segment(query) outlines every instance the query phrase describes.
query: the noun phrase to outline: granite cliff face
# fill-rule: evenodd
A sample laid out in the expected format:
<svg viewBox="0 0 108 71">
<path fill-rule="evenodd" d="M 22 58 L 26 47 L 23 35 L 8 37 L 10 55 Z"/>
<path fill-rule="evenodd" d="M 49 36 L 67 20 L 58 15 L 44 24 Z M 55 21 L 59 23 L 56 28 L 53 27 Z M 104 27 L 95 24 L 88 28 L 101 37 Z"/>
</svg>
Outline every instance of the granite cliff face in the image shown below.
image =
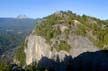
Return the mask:
<svg viewBox="0 0 108 71">
<path fill-rule="evenodd" d="M 50 49 L 51 49 L 49 45 L 47 43 L 46 45 L 46 40 L 43 38 L 39 36 L 34 35 L 30 35 L 27 40 L 28 40 L 27 45 L 27 47 L 25 47 L 26 61 L 27 66 L 28 65 L 31 64 L 31 63 L 36 61 L 37 62 L 44 56 L 48 57 L 49 59 L 51 57 L 51 53 Z"/>
<path fill-rule="evenodd" d="M 68 52 L 62 51 L 58 52 L 55 50 L 56 51 L 53 50 L 52 52 L 50 45 L 46 43 L 46 41 L 43 37 L 35 35 L 33 35 L 31 34 L 27 39 L 28 43 L 27 41 L 27 47 L 26 45 L 24 52 L 25 50 L 26 58 L 26 64 L 29 65 L 33 63 L 34 62 L 38 63 L 40 59 L 41 61 L 42 57 L 46 57 L 50 59 L 52 59 L 56 61 L 58 55 L 60 59 L 60 62 L 61 60 L 62 62 L 65 57 L 65 55 L 69 56 Z"/>
</svg>

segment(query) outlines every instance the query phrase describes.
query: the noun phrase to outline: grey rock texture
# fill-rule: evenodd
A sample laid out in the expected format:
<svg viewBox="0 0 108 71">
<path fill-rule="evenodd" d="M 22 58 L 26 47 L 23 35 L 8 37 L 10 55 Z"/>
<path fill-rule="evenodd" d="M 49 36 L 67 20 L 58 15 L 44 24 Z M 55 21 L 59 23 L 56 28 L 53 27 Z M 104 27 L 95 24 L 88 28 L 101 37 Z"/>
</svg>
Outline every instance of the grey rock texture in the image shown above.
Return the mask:
<svg viewBox="0 0 108 71">
<path fill-rule="evenodd" d="M 59 61 L 62 62 L 63 62 L 65 57 L 70 55 L 69 54 L 69 53 L 63 50 L 61 50 L 61 51 L 53 53 L 52 56 L 52 60 L 57 61 L 57 58 L 59 58 Z"/>
<path fill-rule="evenodd" d="M 25 47 L 26 59 L 26 64 L 28 65 L 35 61 L 37 62 L 44 56 L 48 57 L 49 58 L 51 53 L 50 48 L 50 46 L 49 45 L 44 42 L 46 42 L 44 38 L 40 37 L 41 36 L 30 35 L 28 38 L 27 47 Z"/>
<path fill-rule="evenodd" d="M 99 48 L 98 48 L 94 45 L 93 44 L 88 38 L 80 36 L 69 36 L 69 39 L 67 40 L 68 44 L 72 47 L 71 48 L 69 52 L 72 56 L 72 57 L 76 57 L 82 53 L 87 52 L 94 52 L 99 50 Z"/>
<path fill-rule="evenodd" d="M 28 40 L 27 45 L 27 47 L 25 47 L 26 60 L 26 64 L 28 65 L 32 63 L 33 62 L 37 62 L 38 63 L 40 59 L 41 61 L 42 57 L 46 57 L 50 59 L 52 59 L 56 61 L 57 60 L 57 56 L 61 62 L 62 61 L 63 61 L 65 57 L 65 56 L 69 56 L 68 52 L 64 51 L 57 52 L 56 50 L 51 51 L 51 48 L 49 44 L 47 44 L 45 39 L 39 36 L 34 35 L 30 35 L 27 39 Z"/>
</svg>

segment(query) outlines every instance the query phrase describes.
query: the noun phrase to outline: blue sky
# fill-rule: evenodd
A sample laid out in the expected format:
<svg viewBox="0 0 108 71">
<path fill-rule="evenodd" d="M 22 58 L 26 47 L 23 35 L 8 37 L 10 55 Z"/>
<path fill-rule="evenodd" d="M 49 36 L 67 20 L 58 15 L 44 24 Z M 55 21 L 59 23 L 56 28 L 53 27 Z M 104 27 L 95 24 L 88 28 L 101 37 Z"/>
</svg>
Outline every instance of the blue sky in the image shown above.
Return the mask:
<svg viewBox="0 0 108 71">
<path fill-rule="evenodd" d="M 61 10 L 70 10 L 76 13 L 81 15 L 84 14 L 91 16 L 92 16 L 103 19 L 108 19 L 108 0 L 0 0 L 0 17 L 15 17 L 19 15 L 20 14 L 24 14 L 28 16 L 29 17 L 34 18 L 43 17 L 48 15 L 56 11 Z"/>
</svg>

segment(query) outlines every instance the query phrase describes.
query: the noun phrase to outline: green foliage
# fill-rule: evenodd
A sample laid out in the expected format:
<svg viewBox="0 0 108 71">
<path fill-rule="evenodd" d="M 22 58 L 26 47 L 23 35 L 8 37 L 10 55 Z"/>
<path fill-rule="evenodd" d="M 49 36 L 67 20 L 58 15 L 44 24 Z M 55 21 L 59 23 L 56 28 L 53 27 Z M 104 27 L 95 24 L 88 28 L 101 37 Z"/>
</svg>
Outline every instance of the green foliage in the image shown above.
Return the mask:
<svg viewBox="0 0 108 71">
<path fill-rule="evenodd" d="M 104 44 L 107 45 L 108 45 L 108 32 L 105 36 L 104 34 Z"/>
<path fill-rule="evenodd" d="M 106 33 L 108 33 L 108 23 L 107 25 L 108 21 L 106 19 L 106 21 L 98 19 L 99 18 L 92 17 L 85 15 L 80 16 L 75 14 L 76 13 L 72 13 L 72 11 L 61 11 L 62 15 L 61 14 L 59 15 L 58 16 L 53 14 L 44 18 L 43 19 L 38 25 L 37 24 L 36 31 L 37 35 L 44 37 L 49 43 L 50 41 L 50 39 L 56 37 L 61 34 L 60 28 L 59 27 L 56 29 L 54 29 L 53 25 L 58 24 L 63 24 L 67 25 L 69 29 L 68 32 L 65 33 L 66 35 L 71 34 L 78 35 L 82 36 L 87 37 L 96 45 L 101 48 L 103 48 L 104 45 L 108 44 L 108 42 L 107 38 L 108 38 Z M 74 24 L 74 21 L 72 20 L 76 20 L 80 22 L 80 24 Z M 73 30 L 75 31 L 72 31 Z"/>
<path fill-rule="evenodd" d="M 11 65 L 4 62 L 5 61 L 0 61 L 0 71 L 12 71 L 12 66 Z"/>
<path fill-rule="evenodd" d="M 22 35 L 16 35 L 17 33 L 16 32 L 14 33 L 15 32 L 10 33 L 3 31 L 0 30 L 0 49 L 1 47 L 2 51 L 6 51 L 11 48 L 16 47 L 19 43 L 20 45 L 20 41 L 24 38 L 20 37 Z M 22 39 L 19 39 L 20 38 Z"/>
<path fill-rule="evenodd" d="M 28 65 L 25 69 L 25 71 L 40 71 L 38 65 Z"/>
<path fill-rule="evenodd" d="M 78 28 L 76 32 L 79 36 L 80 35 L 85 36 L 86 34 L 86 29 L 84 25 L 79 25 L 81 24 L 77 25 Z"/>
<path fill-rule="evenodd" d="M 104 44 L 105 46 L 107 42 L 107 34 L 108 32 L 106 30 L 100 29 L 99 29 L 96 34 L 97 38 L 97 42 L 96 40 L 97 44 L 97 46 L 99 46 L 101 48 L 103 48 Z"/>
<path fill-rule="evenodd" d="M 48 71 L 48 69 L 46 68 L 40 68 L 38 64 L 30 64 L 32 65 L 28 65 L 25 69 L 25 71 Z"/>
<path fill-rule="evenodd" d="M 53 16 L 51 16 L 47 17 L 47 20 L 45 21 L 43 21 L 36 26 L 36 31 L 37 35 L 43 36 L 49 43 L 50 41 L 50 39 L 58 35 L 59 33 L 60 35 L 60 29 L 58 28 L 54 30 L 53 31 L 53 27 L 52 26 L 57 23 L 57 22 L 60 18 L 55 16 L 54 14 Z M 45 17 L 45 19 L 46 19 L 46 18 Z"/>
<path fill-rule="evenodd" d="M 65 41 L 61 41 L 59 45 L 58 46 L 57 48 L 56 46 L 57 51 L 63 50 L 68 51 L 69 51 L 70 47 L 71 48 Z"/>
<path fill-rule="evenodd" d="M 58 26 L 57 28 L 53 30 L 52 35 L 53 33 L 53 37 L 55 37 L 61 34 L 61 32 Z"/>
<path fill-rule="evenodd" d="M 24 52 L 24 46 L 27 46 L 23 43 L 17 50 L 15 55 L 15 59 L 20 62 L 19 65 L 20 67 L 21 65 L 21 67 L 25 65 L 26 61 L 25 63 L 26 57 L 26 56 Z"/>
</svg>

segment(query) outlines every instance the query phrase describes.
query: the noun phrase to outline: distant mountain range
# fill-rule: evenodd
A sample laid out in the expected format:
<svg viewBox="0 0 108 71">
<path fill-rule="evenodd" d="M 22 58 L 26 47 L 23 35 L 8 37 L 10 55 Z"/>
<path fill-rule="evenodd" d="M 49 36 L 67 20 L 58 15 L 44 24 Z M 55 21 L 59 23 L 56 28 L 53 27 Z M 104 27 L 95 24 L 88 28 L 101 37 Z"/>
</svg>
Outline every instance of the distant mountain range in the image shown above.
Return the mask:
<svg viewBox="0 0 108 71">
<path fill-rule="evenodd" d="M 25 15 L 18 15 L 17 18 L 20 19 L 24 19 L 29 18 Z"/>
</svg>

